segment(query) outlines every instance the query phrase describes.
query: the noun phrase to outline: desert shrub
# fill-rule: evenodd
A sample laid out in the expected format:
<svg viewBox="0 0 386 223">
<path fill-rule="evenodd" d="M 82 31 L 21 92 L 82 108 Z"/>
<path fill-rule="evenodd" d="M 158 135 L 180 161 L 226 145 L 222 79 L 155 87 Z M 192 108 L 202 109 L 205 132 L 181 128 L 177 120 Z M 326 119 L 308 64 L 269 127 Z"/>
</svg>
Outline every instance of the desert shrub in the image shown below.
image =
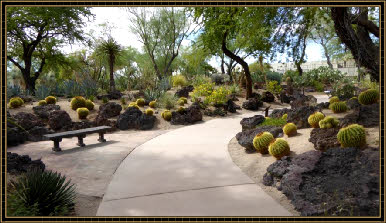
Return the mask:
<svg viewBox="0 0 386 223">
<path fill-rule="evenodd" d="M 348 78 L 344 78 L 342 79 L 334 82 L 333 86 L 333 90 L 332 95 L 335 96 L 336 96 L 343 100 L 348 99 L 354 96 L 355 94 L 356 89 L 354 85 L 354 82 L 348 79 Z"/>
<path fill-rule="evenodd" d="M 149 108 L 145 110 L 145 114 L 151 116 L 154 114 L 154 110 L 151 109 Z"/>
<path fill-rule="evenodd" d="M 157 102 L 161 107 L 169 110 L 174 108 L 176 105 L 177 101 L 177 97 L 167 92 L 161 96 Z"/>
<path fill-rule="evenodd" d="M 226 88 L 222 86 L 218 88 L 214 90 L 213 90 L 211 94 L 205 98 L 204 103 L 208 104 L 217 105 L 225 104 L 227 100 L 227 96 L 230 95 L 230 91 Z"/>
<path fill-rule="evenodd" d="M 91 111 L 92 110 L 94 109 L 95 104 L 90 100 L 86 100 L 85 105 L 86 108 Z"/>
<path fill-rule="evenodd" d="M 322 66 L 304 73 L 304 76 L 307 76 L 308 79 L 313 80 L 320 82 L 324 84 L 331 84 L 342 79 L 344 76 L 344 74 L 338 70 L 332 69 L 328 67 L 324 66 Z"/>
<path fill-rule="evenodd" d="M 277 81 L 269 81 L 267 87 L 267 91 L 268 91 L 275 95 L 280 95 L 281 91 L 282 93 L 282 88 L 278 83 Z"/>
<path fill-rule="evenodd" d="M 24 103 L 24 101 L 19 97 L 14 97 L 10 99 L 9 102 L 9 107 L 12 108 L 16 108 L 21 107 Z"/>
<path fill-rule="evenodd" d="M 86 106 L 86 99 L 84 97 L 80 96 L 77 96 L 73 98 L 70 103 L 73 110 L 77 110 L 78 108 L 82 108 Z"/>
<path fill-rule="evenodd" d="M 46 100 L 40 100 L 38 103 L 39 106 L 46 105 L 47 105 L 47 104 Z"/>
<path fill-rule="evenodd" d="M 278 159 L 278 160 L 285 156 L 289 155 L 290 151 L 290 148 L 288 142 L 282 138 L 278 138 L 271 142 L 268 149 L 270 155 L 271 155 Z"/>
<path fill-rule="evenodd" d="M 196 87 L 201 85 L 203 84 L 210 83 L 212 82 L 211 78 L 203 75 L 198 75 L 194 76 L 194 77 L 192 81 L 192 85 L 196 88 Z"/>
<path fill-rule="evenodd" d="M 109 99 L 107 97 L 103 97 L 102 99 L 102 103 L 105 104 L 109 102 Z"/>
<path fill-rule="evenodd" d="M 209 83 L 206 83 L 196 86 L 191 94 L 192 100 L 197 100 L 197 98 L 201 97 L 205 97 L 211 95 L 214 89 L 214 84 L 211 82 L 207 82 Z"/>
<path fill-rule="evenodd" d="M 219 85 L 224 84 L 225 80 L 225 75 L 224 75 L 217 73 L 216 74 L 212 74 L 211 78 L 212 82 L 213 82 L 217 85 Z"/>
<path fill-rule="evenodd" d="M 282 74 L 281 74 L 277 72 L 270 71 L 266 71 L 267 79 L 269 81 L 278 81 L 276 82 L 281 83 L 282 79 Z"/>
<path fill-rule="evenodd" d="M 235 84 L 231 84 L 233 85 L 229 86 L 229 89 L 232 95 L 233 94 L 238 95 L 240 93 L 240 89 L 239 85 Z"/>
<path fill-rule="evenodd" d="M 89 113 L 89 110 L 87 108 L 83 107 L 81 108 L 79 108 L 76 110 L 78 115 L 79 119 L 86 119 Z"/>
<path fill-rule="evenodd" d="M 295 77 L 299 77 L 299 75 L 298 71 L 291 70 L 287 70 L 282 77 L 283 78 L 287 79 L 289 77 L 292 79 L 290 80 L 294 80 Z"/>
<path fill-rule="evenodd" d="M 337 135 L 337 138 L 343 148 L 348 147 L 362 147 L 366 145 L 366 133 L 364 127 L 360 125 L 356 124 L 353 124 L 341 129 L 340 129 Z"/>
<path fill-rule="evenodd" d="M 365 91 L 360 93 L 358 97 L 358 100 L 360 104 L 367 105 L 373 104 L 378 102 L 379 96 L 379 92 L 377 90 L 373 89 L 369 89 Z"/>
<path fill-rule="evenodd" d="M 286 123 L 287 125 L 287 123 L 286 119 L 282 118 L 274 118 L 266 117 L 264 121 L 257 126 L 278 126 L 283 127 Z"/>
<path fill-rule="evenodd" d="M 43 171 L 39 169 L 33 169 L 23 175 L 22 175 L 16 180 L 11 180 L 11 189 L 9 193 L 9 198 L 7 203 L 8 207 L 8 214 L 11 216 L 60 216 L 69 215 L 74 208 L 75 192 L 75 187 L 72 183 L 59 173 L 50 171 Z"/>
<path fill-rule="evenodd" d="M 317 92 L 323 92 L 324 90 L 324 84 L 318 81 L 314 80 L 313 82 L 313 86 Z"/>
<path fill-rule="evenodd" d="M 268 152 L 268 147 L 270 143 L 274 138 L 272 134 L 269 132 L 262 132 L 260 133 L 254 137 L 253 141 L 253 145 L 254 147 L 257 151 L 258 152 L 262 154 L 267 154 Z"/>
<path fill-rule="evenodd" d="M 182 87 L 187 85 L 188 83 L 185 77 L 186 76 L 180 75 L 176 75 L 172 77 L 173 88 L 174 87 Z"/>
<path fill-rule="evenodd" d="M 48 104 L 56 104 L 57 100 L 56 97 L 52 96 L 47 96 L 45 99 L 45 100 L 47 103 Z"/>
</svg>

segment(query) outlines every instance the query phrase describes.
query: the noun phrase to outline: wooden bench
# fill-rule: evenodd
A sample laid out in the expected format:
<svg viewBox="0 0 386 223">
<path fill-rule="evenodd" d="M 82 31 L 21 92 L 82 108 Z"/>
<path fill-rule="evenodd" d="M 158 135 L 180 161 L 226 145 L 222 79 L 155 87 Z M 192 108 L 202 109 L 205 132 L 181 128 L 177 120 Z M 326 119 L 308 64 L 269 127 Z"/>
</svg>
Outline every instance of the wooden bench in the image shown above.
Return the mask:
<svg viewBox="0 0 386 223">
<path fill-rule="evenodd" d="M 111 127 L 107 126 L 99 126 L 97 127 L 89 128 L 71 131 L 62 132 L 58 133 L 44 135 L 44 138 L 48 140 L 52 140 L 54 143 L 54 147 L 51 149 L 56 152 L 61 151 L 61 149 L 59 146 L 59 142 L 61 142 L 63 138 L 67 138 L 78 137 L 78 141 L 77 145 L 84 148 L 85 144 L 83 142 L 83 138 L 85 138 L 87 134 L 98 133 L 99 133 L 99 137 L 98 141 L 101 142 L 107 142 L 104 138 L 104 134 L 105 134 L 107 130 L 111 129 Z"/>
</svg>

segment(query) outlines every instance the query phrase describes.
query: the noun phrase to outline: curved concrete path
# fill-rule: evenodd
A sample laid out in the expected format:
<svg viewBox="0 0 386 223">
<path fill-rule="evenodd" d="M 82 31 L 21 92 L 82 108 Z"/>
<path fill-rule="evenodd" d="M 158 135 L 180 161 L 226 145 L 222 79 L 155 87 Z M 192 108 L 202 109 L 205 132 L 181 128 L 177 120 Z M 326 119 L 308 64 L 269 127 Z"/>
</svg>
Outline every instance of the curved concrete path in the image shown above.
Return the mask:
<svg viewBox="0 0 386 223">
<path fill-rule="evenodd" d="M 148 141 L 135 149 L 122 163 L 116 171 L 109 185 L 97 212 L 97 216 L 288 216 L 293 215 L 267 194 L 247 176 L 233 163 L 227 149 L 228 142 L 241 130 L 240 121 L 243 117 L 249 117 L 255 114 L 262 114 L 257 112 L 227 118 L 215 119 L 202 123 L 177 129 L 166 133 Z"/>
</svg>

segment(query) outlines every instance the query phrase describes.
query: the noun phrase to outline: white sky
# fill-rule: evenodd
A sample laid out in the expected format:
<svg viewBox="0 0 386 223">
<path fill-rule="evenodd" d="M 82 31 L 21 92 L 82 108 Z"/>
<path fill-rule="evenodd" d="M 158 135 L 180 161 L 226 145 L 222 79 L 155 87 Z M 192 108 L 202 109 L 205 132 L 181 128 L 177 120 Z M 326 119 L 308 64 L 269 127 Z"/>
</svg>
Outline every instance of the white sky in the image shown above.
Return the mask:
<svg viewBox="0 0 386 223">
<path fill-rule="evenodd" d="M 108 23 L 114 27 L 111 34 L 116 41 L 120 44 L 124 46 L 131 46 L 136 48 L 140 51 L 142 51 L 142 43 L 140 43 L 137 37 L 130 30 L 130 23 L 129 19 L 128 14 L 123 7 L 94 7 L 90 10 L 95 16 L 94 20 L 88 23 L 85 29 L 86 33 L 92 29 L 96 31 L 95 33 L 96 35 L 101 34 L 102 27 L 98 27 L 99 24 Z M 307 61 L 322 61 L 322 49 L 319 44 L 311 43 L 307 45 L 306 51 Z M 62 49 L 67 53 L 69 53 L 82 48 L 85 46 L 74 45 L 72 47 L 66 46 Z M 215 68 L 219 69 L 219 64 L 214 57 L 209 63 Z M 245 61 L 251 63 L 257 60 L 253 58 L 250 58 Z M 280 62 L 287 62 L 284 56 L 276 58 L 283 61 Z M 185 40 L 182 45 L 189 45 L 189 41 Z"/>
</svg>

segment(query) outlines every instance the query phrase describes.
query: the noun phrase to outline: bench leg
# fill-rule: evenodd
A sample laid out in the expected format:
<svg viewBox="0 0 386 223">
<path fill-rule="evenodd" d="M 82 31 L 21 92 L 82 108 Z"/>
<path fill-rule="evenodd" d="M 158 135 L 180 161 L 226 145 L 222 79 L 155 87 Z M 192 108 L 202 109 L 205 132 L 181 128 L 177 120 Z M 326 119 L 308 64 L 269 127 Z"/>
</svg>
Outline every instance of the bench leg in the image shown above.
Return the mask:
<svg viewBox="0 0 386 223">
<path fill-rule="evenodd" d="M 61 151 L 61 148 L 59 146 L 59 142 L 63 141 L 61 140 L 63 139 L 57 139 L 53 140 L 54 142 L 54 147 L 51 149 L 55 152 L 57 152 Z"/>
<path fill-rule="evenodd" d="M 78 141 L 77 145 L 81 147 L 84 147 L 85 145 L 83 142 L 83 138 L 85 138 L 85 135 L 81 135 L 79 136 L 78 137 Z"/>
<path fill-rule="evenodd" d="M 105 141 L 104 136 L 105 132 L 101 132 L 99 133 L 99 137 L 98 141 L 101 142 L 106 142 L 106 139 Z"/>
</svg>

